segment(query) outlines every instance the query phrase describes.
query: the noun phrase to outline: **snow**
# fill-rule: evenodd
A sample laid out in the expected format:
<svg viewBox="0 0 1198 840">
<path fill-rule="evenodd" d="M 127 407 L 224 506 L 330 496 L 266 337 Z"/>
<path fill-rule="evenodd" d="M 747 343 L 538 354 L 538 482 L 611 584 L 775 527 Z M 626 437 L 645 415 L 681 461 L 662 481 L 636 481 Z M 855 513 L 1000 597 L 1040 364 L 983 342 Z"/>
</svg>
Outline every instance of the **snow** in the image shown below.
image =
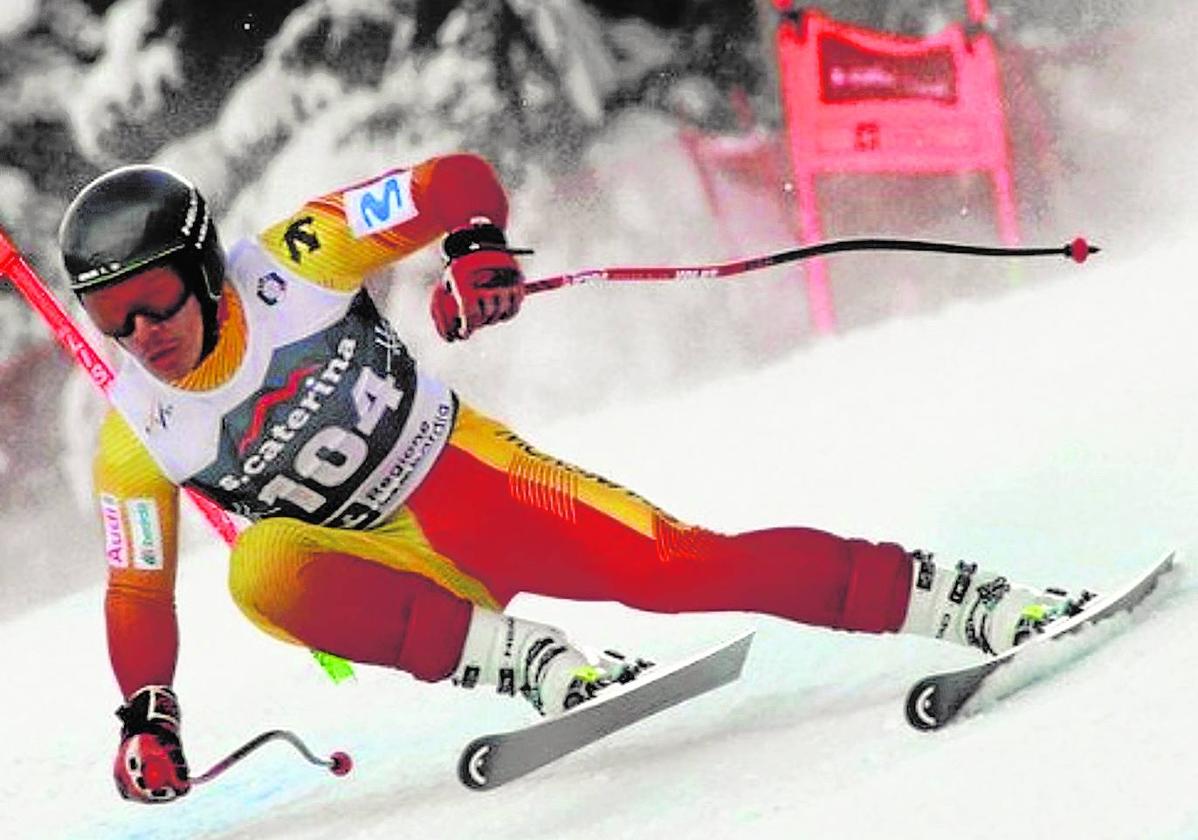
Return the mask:
<svg viewBox="0 0 1198 840">
<path fill-rule="evenodd" d="M 610 604 L 575 605 L 522 595 L 513 611 L 567 627 L 576 639 L 666 660 L 753 628 L 759 633 L 742 681 L 603 741 L 523 781 L 482 796 L 462 789 L 453 774 L 458 750 L 473 735 L 526 720 L 523 704 L 363 667 L 355 683 L 333 687 L 303 652 L 272 642 L 240 617 L 224 592 L 224 557 L 194 530 L 179 583 L 183 647 L 179 681 L 189 756 L 197 773 L 262 729 L 292 728 L 322 754 L 345 748 L 357 762 L 353 774 L 339 780 L 273 745 L 171 807 L 141 808 L 117 800 L 109 780 L 116 696 L 104 653 L 100 590 L 85 591 L 0 625 L 10 664 L 0 736 L 10 756 L 0 774 L 5 821 L 46 838 L 596 837 L 938 836 L 1187 837 L 1198 834 L 1198 807 L 1189 793 L 1193 770 L 1190 699 L 1198 686 L 1198 649 L 1184 640 L 1198 629 L 1198 591 L 1187 562 L 1146 605 L 1046 678 L 939 734 L 918 734 L 903 721 L 904 690 L 925 671 L 972 661 L 972 653 L 917 639 L 840 634 L 742 614 L 656 617 Z M 632 486 L 681 516 L 727 530 L 797 522 L 979 560 L 1032 583 L 1112 587 L 1166 549 L 1192 543 L 1198 449 L 1191 434 L 1198 402 L 1192 317 L 1198 303 L 1185 248 L 1163 238 L 1131 254 L 1114 247 L 1084 268 L 1055 264 L 1011 294 L 826 340 L 757 372 L 734 375 L 652 401 L 626 402 L 525 431 L 536 444 Z"/>
</svg>

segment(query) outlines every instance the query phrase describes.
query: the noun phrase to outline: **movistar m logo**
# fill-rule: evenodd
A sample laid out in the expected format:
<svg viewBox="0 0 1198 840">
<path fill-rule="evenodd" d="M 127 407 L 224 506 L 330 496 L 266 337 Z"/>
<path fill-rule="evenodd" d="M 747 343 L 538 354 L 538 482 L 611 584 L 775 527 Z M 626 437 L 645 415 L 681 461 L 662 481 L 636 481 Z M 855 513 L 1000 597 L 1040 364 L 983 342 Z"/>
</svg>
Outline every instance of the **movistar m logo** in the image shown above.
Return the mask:
<svg viewBox="0 0 1198 840">
<path fill-rule="evenodd" d="M 347 221 L 355 236 L 360 238 L 387 230 L 418 216 L 412 193 L 412 171 L 402 171 L 389 174 L 382 178 L 345 192 L 343 197 Z"/>
<path fill-rule="evenodd" d="M 368 224 L 384 224 L 392 218 L 392 205 L 394 204 L 396 214 L 402 212 L 405 204 L 405 198 L 400 189 L 398 180 L 394 178 L 389 178 L 384 181 L 384 191 L 381 199 L 369 192 L 364 193 L 360 199 L 361 210 L 363 218 Z"/>
</svg>

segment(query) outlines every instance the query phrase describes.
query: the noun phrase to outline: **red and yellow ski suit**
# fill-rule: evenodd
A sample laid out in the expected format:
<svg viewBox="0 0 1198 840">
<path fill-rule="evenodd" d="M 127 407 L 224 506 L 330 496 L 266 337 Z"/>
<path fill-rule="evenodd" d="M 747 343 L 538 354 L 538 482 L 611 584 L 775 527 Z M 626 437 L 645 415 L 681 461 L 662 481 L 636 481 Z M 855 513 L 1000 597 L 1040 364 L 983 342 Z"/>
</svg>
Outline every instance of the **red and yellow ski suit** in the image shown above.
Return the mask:
<svg viewBox="0 0 1198 840">
<path fill-rule="evenodd" d="M 361 662 L 400 668 L 426 681 L 445 679 L 458 664 L 473 603 L 500 611 L 520 591 L 579 600 L 614 600 L 636 608 L 667 613 L 728 610 L 764 613 L 815 625 L 872 632 L 895 631 L 903 623 L 911 585 L 911 562 L 900 546 L 845 539 L 820 531 L 795 527 L 726 535 L 681 523 L 624 488 L 539 452 L 501 424 L 460 403 L 447 445 L 403 507 L 384 524 L 367 530 L 344 530 L 286 518 L 264 518 L 243 532 L 232 550 L 228 583 L 237 605 L 263 630 L 281 639 Z M 110 655 L 117 681 L 126 696 L 146 684 L 170 684 L 175 669 L 179 636 L 174 605 L 177 553 L 178 490 L 125 420 L 114 411 L 102 427 L 94 477 L 105 517 L 129 516 L 129 501 L 152 500 L 160 514 L 161 564 L 111 564 L 105 607 Z M 339 191 L 321 196 L 259 235 L 261 246 L 284 259 L 286 230 L 302 219 L 319 238 L 320 248 L 307 254 L 298 272 L 308 281 L 339 290 L 358 288 L 363 278 L 482 215 L 502 227 L 507 223 L 507 198 L 489 165 L 470 154 L 429 159 L 412 169 L 412 195 L 419 213 L 385 232 L 354 236 Z M 237 295 L 227 288 L 221 335 L 216 349 L 176 387 L 189 390 L 215 389 L 230 378 L 245 354 L 247 334 Z M 105 532 L 130 540 L 137 529 L 130 522 Z"/>
</svg>

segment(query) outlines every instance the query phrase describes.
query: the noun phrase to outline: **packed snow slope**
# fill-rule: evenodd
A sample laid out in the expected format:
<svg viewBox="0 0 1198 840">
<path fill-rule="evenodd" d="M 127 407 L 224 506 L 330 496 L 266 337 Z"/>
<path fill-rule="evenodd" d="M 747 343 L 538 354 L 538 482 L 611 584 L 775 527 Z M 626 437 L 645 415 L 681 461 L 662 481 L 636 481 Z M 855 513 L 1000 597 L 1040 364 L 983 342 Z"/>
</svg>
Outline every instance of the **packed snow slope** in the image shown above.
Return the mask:
<svg viewBox="0 0 1198 840">
<path fill-rule="evenodd" d="M 528 719 L 523 703 L 362 667 L 356 682 L 333 687 L 303 652 L 272 641 L 244 622 L 224 592 L 225 555 L 194 529 L 178 594 L 184 644 L 177 684 L 185 715 L 185 745 L 196 773 L 264 728 L 293 728 L 319 751 L 348 750 L 358 766 L 341 780 L 302 762 L 285 746 L 270 746 L 177 804 L 150 808 L 120 802 L 109 778 L 118 696 L 108 670 L 98 589 L 52 603 L 0 626 L 0 640 L 10 657 L 1 727 L 0 811 L 5 836 L 48 838 L 335 838 L 420 837 L 557 838 L 760 837 L 1181 838 L 1198 836 L 1192 699 L 1198 686 L 1198 588 L 1188 561 L 1143 609 L 1105 631 L 1063 644 L 1048 665 L 1051 675 L 939 734 L 918 734 L 902 720 L 904 690 L 926 671 L 971 661 L 972 653 L 923 640 L 835 633 L 748 615 L 658 616 L 606 604 L 577 605 L 521 596 L 512 611 L 566 627 L 576 639 L 666 660 L 746 630 L 758 635 L 741 682 L 659 716 L 492 794 L 471 794 L 454 777 L 458 750 L 474 735 Z M 970 558 L 1035 584 L 1110 588 L 1173 547 L 1193 542 L 1198 495 L 1198 379 L 1193 374 L 1198 296 L 1185 243 L 1164 232 L 1129 254 L 1112 241 L 1103 256 L 1081 268 L 1059 264 L 1031 270 L 1012 294 L 825 340 L 770 367 L 653 400 L 618 404 L 524 432 L 536 445 L 625 483 L 683 518 L 730 531 L 792 522 L 933 550 L 943 559 Z M 586 307 L 634 290 L 584 288 L 561 293 Z"/>
</svg>

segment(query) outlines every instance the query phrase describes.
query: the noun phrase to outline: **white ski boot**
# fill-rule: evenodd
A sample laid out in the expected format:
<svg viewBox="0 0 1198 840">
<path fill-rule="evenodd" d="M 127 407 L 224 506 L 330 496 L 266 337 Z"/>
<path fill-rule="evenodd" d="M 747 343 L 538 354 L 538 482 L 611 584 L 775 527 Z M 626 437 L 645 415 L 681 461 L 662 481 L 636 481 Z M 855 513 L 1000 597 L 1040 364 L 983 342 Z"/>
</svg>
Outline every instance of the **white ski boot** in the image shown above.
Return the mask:
<svg viewBox="0 0 1198 840">
<path fill-rule="evenodd" d="M 961 561 L 953 568 L 938 567 L 932 560 L 932 554 L 916 551 L 911 556 L 914 568 L 911 598 L 906 618 L 899 632 L 912 633 L 977 648 L 991 655 L 998 655 L 1042 632 L 1052 621 L 1079 613 L 1095 594 L 1085 591 L 1073 598 L 1058 589 L 1040 590 L 1010 582 L 1006 577 L 979 569 L 976 565 Z"/>
<path fill-rule="evenodd" d="M 592 698 L 600 691 L 612 685 L 631 681 L 652 663 L 638 659 L 631 662 L 616 652 L 606 651 L 595 664 L 568 642 L 563 632 L 556 628 L 475 607 L 459 664 L 452 677 L 453 683 L 470 689 L 480 684 L 496 686 L 498 693 L 512 695 L 519 691 L 541 715 L 554 716 Z"/>
</svg>

